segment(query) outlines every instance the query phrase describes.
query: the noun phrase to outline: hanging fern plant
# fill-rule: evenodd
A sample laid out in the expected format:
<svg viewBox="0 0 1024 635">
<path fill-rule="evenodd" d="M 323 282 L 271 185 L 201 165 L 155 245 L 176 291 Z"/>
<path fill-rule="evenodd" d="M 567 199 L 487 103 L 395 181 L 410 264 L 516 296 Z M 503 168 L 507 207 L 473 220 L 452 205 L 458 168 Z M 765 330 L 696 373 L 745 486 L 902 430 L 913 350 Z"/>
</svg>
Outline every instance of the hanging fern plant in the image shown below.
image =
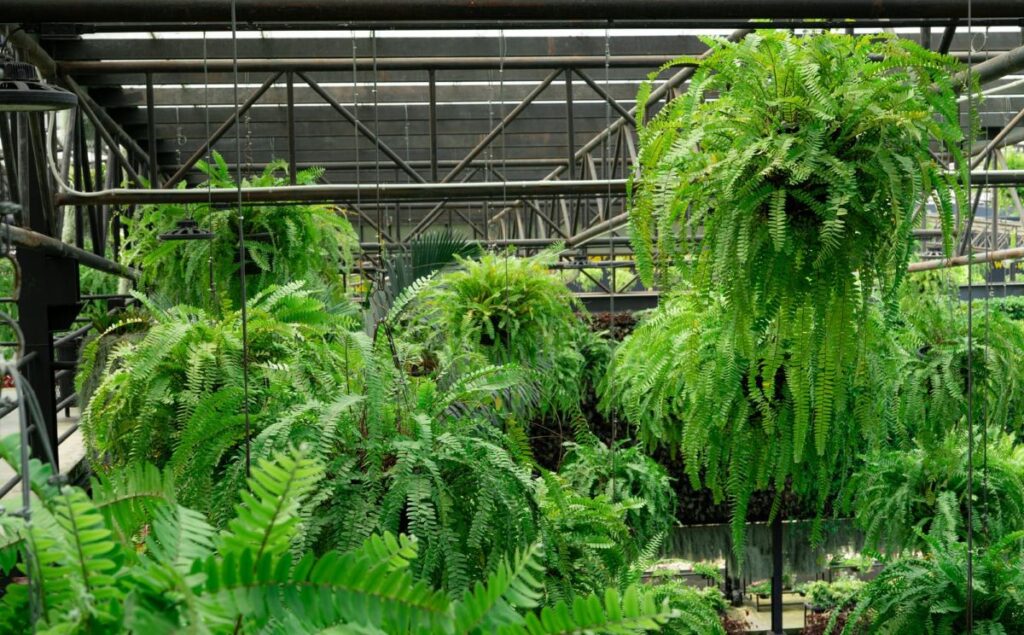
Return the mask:
<svg viewBox="0 0 1024 635">
<path fill-rule="evenodd" d="M 142 269 L 144 290 L 170 302 L 202 307 L 215 307 L 227 300 L 227 310 L 240 307 L 238 208 L 201 204 L 187 205 L 159 205 L 142 207 L 134 217 L 125 219 L 132 238 L 124 257 L 125 263 Z M 324 291 L 332 301 L 341 298 L 344 290 L 342 274 L 350 265 L 359 242 L 349 221 L 331 205 L 289 204 L 265 204 L 244 209 L 244 228 L 246 236 L 247 291 L 250 296 L 271 285 L 282 285 L 297 280 L 305 281 L 308 288 Z M 219 153 L 213 152 L 211 164 L 201 160 L 196 166 L 208 179 L 196 188 L 237 188 L 227 164 Z M 276 161 L 269 164 L 262 173 L 242 180 L 241 188 L 285 186 L 289 185 L 286 162 Z M 211 240 L 189 241 L 163 241 L 159 236 L 175 228 L 177 221 L 193 218 L 201 228 L 213 234 Z M 297 172 L 297 185 L 313 184 L 323 176 L 323 168 L 311 168 Z"/>
<path fill-rule="evenodd" d="M 761 31 L 738 43 L 709 39 L 714 51 L 701 61 L 686 93 L 672 100 L 640 130 L 639 170 L 632 183 L 630 224 L 640 274 L 649 284 L 672 263 L 685 271 L 698 291 L 723 294 L 725 335 L 720 346 L 753 361 L 747 370 L 750 379 L 760 374 L 761 398 L 773 401 L 777 376 L 786 382 L 794 403 L 793 457 L 799 462 L 805 453 L 804 440 L 813 439 L 815 452 L 823 454 L 830 428 L 844 408 L 834 389 L 844 368 L 864 355 L 859 336 L 868 318 L 870 297 L 879 292 L 889 300 L 902 280 L 913 245 L 911 232 L 930 200 L 936 203 L 947 249 L 951 247 L 953 202 L 965 203 L 964 173 L 950 174 L 932 157 L 930 145 L 943 146 L 966 171 L 959 145 L 962 139 L 953 77 L 960 67 L 956 61 L 892 36 L 853 37 L 825 32 L 804 38 L 781 31 Z M 646 84 L 637 100 L 644 105 L 651 83 Z"/>
</svg>

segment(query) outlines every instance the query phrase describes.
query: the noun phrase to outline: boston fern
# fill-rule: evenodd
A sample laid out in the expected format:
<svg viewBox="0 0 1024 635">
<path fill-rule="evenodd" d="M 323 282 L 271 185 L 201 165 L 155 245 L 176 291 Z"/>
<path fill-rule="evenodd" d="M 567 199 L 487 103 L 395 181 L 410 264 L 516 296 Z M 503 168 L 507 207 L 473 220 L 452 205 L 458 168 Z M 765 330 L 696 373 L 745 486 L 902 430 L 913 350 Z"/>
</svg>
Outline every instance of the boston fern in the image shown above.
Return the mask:
<svg viewBox="0 0 1024 635">
<path fill-rule="evenodd" d="M 712 53 L 700 60 L 687 92 L 668 102 L 640 131 L 639 170 L 632 183 L 630 222 L 640 275 L 652 283 L 657 266 L 684 269 L 698 292 L 723 294 L 723 353 L 730 351 L 750 361 L 732 380 L 763 383 L 763 399 L 772 402 L 774 386 L 784 379 L 794 403 L 792 453 L 796 463 L 806 457 L 805 442 L 819 455 L 825 455 L 830 426 L 844 413 L 844 404 L 835 387 L 850 365 L 857 366 L 865 354 L 862 333 L 869 318 L 869 300 L 877 291 L 889 296 L 901 282 L 913 247 L 911 232 L 930 200 L 936 201 L 947 247 L 951 244 L 953 200 L 964 203 L 963 174 L 947 174 L 930 152 L 931 143 L 940 144 L 967 170 L 958 146 L 962 139 L 953 78 L 959 63 L 894 36 L 853 37 L 831 33 L 797 36 L 780 30 L 754 33 L 738 43 L 711 39 Z M 645 103 L 651 84 L 642 89 L 637 103 Z"/>
<path fill-rule="evenodd" d="M 118 633 L 311 633 L 334 632 L 383 633 L 543 633 L 590 632 L 631 633 L 653 630 L 680 613 L 634 587 L 540 608 L 543 586 L 538 559 L 543 550 L 535 544 L 500 562 L 482 583 L 455 597 L 413 578 L 408 567 L 417 555 L 416 542 L 403 536 L 372 536 L 353 550 L 316 555 L 295 550 L 303 519 L 299 511 L 323 475 L 322 465 L 300 452 L 284 452 L 258 463 L 226 529 L 217 532 L 201 514 L 178 504 L 153 467 L 128 475 L 116 484 L 97 482 L 93 500 L 80 489 L 55 484 L 46 467 L 33 461 L 31 483 L 34 491 L 31 523 L 5 515 L 0 523 L 0 566 L 8 573 L 15 567 L 31 576 L 29 584 L 11 583 L 0 601 L 0 628 L 3 632 Z M 17 464 L 16 442 L 3 444 L 4 458 Z"/>
<path fill-rule="evenodd" d="M 848 616 L 841 635 L 900 635 L 907 633 L 962 635 L 968 634 L 1007 635 L 1024 632 L 1024 601 L 1019 590 L 1024 586 L 1024 564 L 1022 560 L 1024 532 L 1009 533 L 976 550 L 973 557 L 972 628 L 968 628 L 967 590 L 968 544 L 959 538 L 955 527 L 946 526 L 922 537 L 923 553 L 892 561 L 859 593 L 856 607 Z M 835 635 L 841 632 L 836 626 L 840 613 L 834 612 L 826 632 Z"/>
<path fill-rule="evenodd" d="M 1024 529 L 1024 448 L 1015 445 L 1013 437 L 992 432 L 985 447 L 981 434 L 975 441 L 974 466 L 976 475 L 970 495 L 967 486 L 967 451 L 965 434 L 951 434 L 940 443 L 908 450 L 888 450 L 869 453 L 846 487 L 845 506 L 852 514 L 856 524 L 865 531 L 866 544 L 871 548 L 894 552 L 926 548 L 924 535 L 939 527 L 958 527 L 964 535 L 967 507 L 971 503 L 975 535 L 982 539 Z"/>
<path fill-rule="evenodd" d="M 899 385 L 898 419 L 901 423 L 901 441 L 913 438 L 923 444 L 941 443 L 951 431 L 964 431 L 968 413 L 968 354 L 971 350 L 974 421 L 983 422 L 996 430 L 1020 431 L 1024 409 L 1024 366 L 1020 362 L 1020 351 L 1024 349 L 1024 326 L 994 306 L 986 308 L 983 302 L 975 300 L 973 308 L 972 333 L 973 352 L 968 346 L 968 306 L 956 298 L 957 288 L 949 281 L 917 275 L 905 285 L 900 302 L 901 323 L 896 332 L 905 355 Z M 929 292 L 929 287 L 936 287 L 936 293 Z"/>
<path fill-rule="evenodd" d="M 425 285 L 409 302 L 406 314 L 401 317 L 403 339 L 418 343 L 427 358 L 440 358 L 443 364 L 462 356 L 475 356 L 480 364 L 515 364 L 528 370 L 540 393 L 539 408 L 520 403 L 508 404 L 526 416 L 536 414 L 572 418 L 578 416 L 580 398 L 607 353 L 607 346 L 596 340 L 587 325 L 574 314 L 582 308 L 561 281 L 547 269 L 556 252 L 549 251 L 530 258 L 519 258 L 504 254 L 485 254 L 478 260 L 460 259 L 460 268 L 439 276 Z"/>
<path fill-rule="evenodd" d="M 211 512 L 213 486 L 223 477 L 222 462 L 236 451 L 244 438 L 241 314 L 235 310 L 218 319 L 203 310 L 182 305 L 164 309 L 140 296 L 150 313 L 116 324 L 84 347 L 79 373 L 79 388 L 87 387 L 81 423 L 89 449 L 97 459 L 93 467 L 112 469 L 139 462 L 169 463 L 178 474 L 183 501 Z M 342 344 L 345 323 L 337 314 L 331 313 L 298 282 L 284 287 L 268 288 L 250 299 L 248 309 L 248 341 L 250 361 L 249 408 L 254 435 L 289 408 L 311 398 L 341 391 L 352 348 Z M 233 500 L 229 495 L 222 511 L 228 513 Z"/>
<path fill-rule="evenodd" d="M 829 497 L 837 492 L 842 479 L 856 463 L 858 450 L 870 443 L 882 443 L 890 426 L 897 359 L 879 311 L 871 311 L 864 329 L 866 351 L 859 363 L 847 360 L 832 392 L 845 417 L 845 426 L 834 426 L 825 437 L 804 443 L 805 430 L 798 425 L 799 407 L 795 387 L 780 378 L 781 370 L 766 378 L 758 373 L 759 366 L 730 346 L 729 313 L 722 301 L 706 300 L 694 294 L 667 295 L 616 351 L 602 386 L 602 407 L 615 409 L 636 426 L 639 439 L 650 446 L 661 444 L 682 455 L 687 475 L 695 488 L 708 487 L 718 501 L 726 497 L 731 506 L 734 549 L 742 550 L 748 503 L 755 490 L 773 490 L 778 504 L 787 489 L 814 502 L 820 519 Z M 760 350 L 770 350 L 775 343 L 764 333 L 757 343 Z M 820 445 L 822 452 L 809 449 Z"/>
<path fill-rule="evenodd" d="M 124 257 L 125 263 L 139 268 L 143 271 L 142 289 L 172 302 L 210 308 L 227 301 L 229 308 L 240 306 L 238 221 L 240 214 L 238 208 L 197 203 L 186 205 L 157 205 L 140 208 L 133 217 L 124 219 L 131 236 Z M 338 295 L 343 290 L 342 273 L 351 263 L 358 242 L 350 223 L 331 205 L 289 204 L 264 204 L 243 209 L 247 256 L 247 292 L 251 295 L 266 287 L 300 280 L 318 291 L 330 290 Z M 212 164 L 201 160 L 197 166 L 208 178 L 196 188 L 236 188 L 230 170 L 221 156 L 214 151 Z M 261 174 L 242 181 L 242 188 L 284 186 L 289 184 L 286 164 L 278 161 L 268 165 Z M 158 236 L 174 229 L 177 221 L 193 218 L 200 228 L 213 234 L 212 240 L 163 241 Z M 296 180 L 299 185 L 315 183 L 324 173 L 319 167 L 298 171 Z"/>
</svg>

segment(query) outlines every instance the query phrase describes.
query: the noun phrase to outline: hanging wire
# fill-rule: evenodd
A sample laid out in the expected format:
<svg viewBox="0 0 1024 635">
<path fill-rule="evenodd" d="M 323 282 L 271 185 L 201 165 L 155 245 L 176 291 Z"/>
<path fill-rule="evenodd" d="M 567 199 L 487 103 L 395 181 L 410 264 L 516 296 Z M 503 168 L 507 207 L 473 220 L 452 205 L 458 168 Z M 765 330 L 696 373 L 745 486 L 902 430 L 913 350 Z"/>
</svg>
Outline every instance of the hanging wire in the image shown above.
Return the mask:
<svg viewBox="0 0 1024 635">
<path fill-rule="evenodd" d="M 974 539 L 973 526 L 974 444 L 973 333 L 973 286 L 971 282 L 973 277 L 974 251 L 968 234 L 967 238 L 968 254 L 967 333 L 967 443 L 967 520 L 966 524 L 967 540 L 966 585 L 966 623 L 968 635 L 973 635 L 973 583 L 974 579 L 973 560 Z M 967 0 L 967 23 L 969 43 L 967 67 L 968 113 L 968 132 L 967 136 L 968 162 L 974 139 L 973 112 L 974 105 L 973 96 L 973 23 L 972 0 Z M 972 181 L 971 172 L 968 168 L 967 177 L 967 190 L 969 203 Z"/>
<path fill-rule="evenodd" d="M 203 35 L 203 61 L 205 112 L 205 139 L 210 140 L 210 112 L 208 62 L 207 39 L 207 33 L 204 28 Z M 216 304 L 216 287 L 214 261 L 214 241 L 210 240 L 208 254 L 208 278 L 211 304 Z M 207 178 L 208 209 L 212 204 L 212 179 Z M 207 161 L 208 167 L 212 162 L 212 144 L 207 142 Z"/>
<path fill-rule="evenodd" d="M 245 469 L 247 477 L 251 475 L 251 433 L 249 395 L 249 364 L 246 277 L 246 250 L 244 224 L 245 220 L 244 209 L 242 205 L 241 140 L 239 127 L 235 125 L 236 156 L 236 187 L 237 191 L 239 255 L 240 262 L 239 273 L 241 304 L 243 401 L 243 412 L 245 427 Z M 239 109 L 238 80 L 238 61 L 236 0 L 231 0 L 231 29 L 233 53 L 233 105 L 235 110 Z"/>
<path fill-rule="evenodd" d="M 371 42 L 372 68 L 372 92 L 374 112 L 375 154 L 375 186 L 376 194 L 375 201 L 377 212 L 377 237 L 378 245 L 383 245 L 383 229 L 385 212 L 380 200 L 381 175 L 380 170 L 380 143 L 381 135 L 379 117 L 377 50 L 376 30 L 371 30 L 370 34 Z"/>
<path fill-rule="evenodd" d="M 609 278 L 611 292 L 609 296 L 609 336 L 614 338 L 617 319 L 615 307 L 615 297 L 618 290 L 616 276 L 614 230 L 608 233 L 609 261 Z M 618 419 L 615 406 L 613 402 L 609 411 L 611 429 L 611 437 L 609 446 L 611 465 L 610 488 L 614 496 L 616 487 Z M 607 21 L 604 31 L 604 70 L 606 91 L 610 86 L 610 32 L 611 24 Z M 604 219 L 611 219 L 611 182 L 609 177 L 604 209 Z M 608 164 L 609 137 L 602 140 L 602 169 Z M 605 130 L 609 129 L 611 125 L 611 103 L 605 99 Z M 623 134 L 628 134 L 628 124 L 623 129 Z"/>
</svg>

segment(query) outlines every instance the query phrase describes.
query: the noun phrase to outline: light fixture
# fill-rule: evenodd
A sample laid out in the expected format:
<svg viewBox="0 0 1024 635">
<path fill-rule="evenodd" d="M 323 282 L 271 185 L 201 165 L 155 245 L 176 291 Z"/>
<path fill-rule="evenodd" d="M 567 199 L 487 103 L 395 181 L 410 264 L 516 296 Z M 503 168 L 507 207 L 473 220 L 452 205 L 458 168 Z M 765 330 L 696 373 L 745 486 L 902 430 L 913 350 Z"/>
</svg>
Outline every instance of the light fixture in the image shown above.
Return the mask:
<svg viewBox="0 0 1024 635">
<path fill-rule="evenodd" d="M 27 63 L 17 61 L 0 51 L 0 112 L 40 112 L 64 110 L 76 106 L 79 101 L 76 95 L 42 80 L 36 67 Z"/>
<path fill-rule="evenodd" d="M 200 228 L 195 220 L 189 218 L 180 220 L 177 223 L 175 229 L 158 235 L 158 239 L 166 241 L 203 240 L 210 240 L 215 235 L 211 232 Z"/>
</svg>

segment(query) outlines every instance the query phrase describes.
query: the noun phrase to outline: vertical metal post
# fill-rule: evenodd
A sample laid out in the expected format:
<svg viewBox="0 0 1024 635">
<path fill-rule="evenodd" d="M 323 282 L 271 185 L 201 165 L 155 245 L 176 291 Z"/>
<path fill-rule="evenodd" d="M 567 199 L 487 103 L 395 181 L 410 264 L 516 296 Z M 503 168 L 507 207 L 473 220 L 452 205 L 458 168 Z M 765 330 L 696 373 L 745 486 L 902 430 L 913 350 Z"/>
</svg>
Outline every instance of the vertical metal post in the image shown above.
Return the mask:
<svg viewBox="0 0 1024 635">
<path fill-rule="evenodd" d="M 8 185 L 12 200 L 20 202 L 19 187 L 17 151 L 12 133 L 12 129 L 11 122 L 16 122 L 16 117 L 11 114 L 12 120 L 9 122 L 7 113 L 0 113 L 0 143 L 3 147 L 5 168 Z"/>
<path fill-rule="evenodd" d="M 156 188 L 160 187 L 159 178 L 158 153 L 155 129 L 155 99 L 152 73 L 146 73 L 146 99 L 147 121 L 147 147 L 149 155 L 150 179 L 150 188 Z"/>
<path fill-rule="evenodd" d="M 52 361 L 53 353 L 51 334 L 51 305 L 60 301 L 60 288 L 73 284 L 76 300 L 78 284 L 77 268 L 73 261 L 60 261 L 33 249 L 19 249 L 17 256 L 22 272 L 23 282 L 18 304 L 20 325 L 24 335 L 25 353 L 36 353 L 26 370 L 26 378 L 35 391 L 43 420 L 37 423 L 37 433 L 30 438 L 30 448 L 33 456 L 45 460 L 44 440 L 56 451 L 58 435 L 57 431 L 55 385 Z M 44 142 L 40 123 L 29 125 L 27 119 L 36 113 L 21 116 L 19 135 L 19 164 L 22 174 L 22 225 L 34 231 L 48 234 L 50 221 L 46 218 L 44 198 L 50 196 L 48 178 L 36 168 L 33 155 Z M 73 273 L 73 280 L 60 275 Z M 40 138 L 34 140 L 29 137 L 36 132 Z"/>
<path fill-rule="evenodd" d="M 294 74 L 290 71 L 286 73 L 286 96 L 287 100 L 286 111 L 287 122 L 288 144 L 289 183 L 294 186 L 297 181 L 296 144 L 295 135 Z"/>
<path fill-rule="evenodd" d="M 783 626 L 782 586 L 783 582 L 783 529 L 781 513 L 777 513 L 771 524 L 772 552 L 772 574 L 771 597 L 771 635 L 784 635 Z"/>
<path fill-rule="evenodd" d="M 437 132 L 437 107 L 436 84 L 436 74 L 434 69 L 428 70 L 429 84 L 429 127 L 430 149 L 431 175 L 431 182 L 438 182 L 438 155 Z"/>
<path fill-rule="evenodd" d="M 572 74 L 571 69 L 565 68 L 566 106 L 567 136 L 567 146 L 568 168 L 569 180 L 575 180 L 575 142 L 574 119 L 573 97 Z"/>
</svg>

